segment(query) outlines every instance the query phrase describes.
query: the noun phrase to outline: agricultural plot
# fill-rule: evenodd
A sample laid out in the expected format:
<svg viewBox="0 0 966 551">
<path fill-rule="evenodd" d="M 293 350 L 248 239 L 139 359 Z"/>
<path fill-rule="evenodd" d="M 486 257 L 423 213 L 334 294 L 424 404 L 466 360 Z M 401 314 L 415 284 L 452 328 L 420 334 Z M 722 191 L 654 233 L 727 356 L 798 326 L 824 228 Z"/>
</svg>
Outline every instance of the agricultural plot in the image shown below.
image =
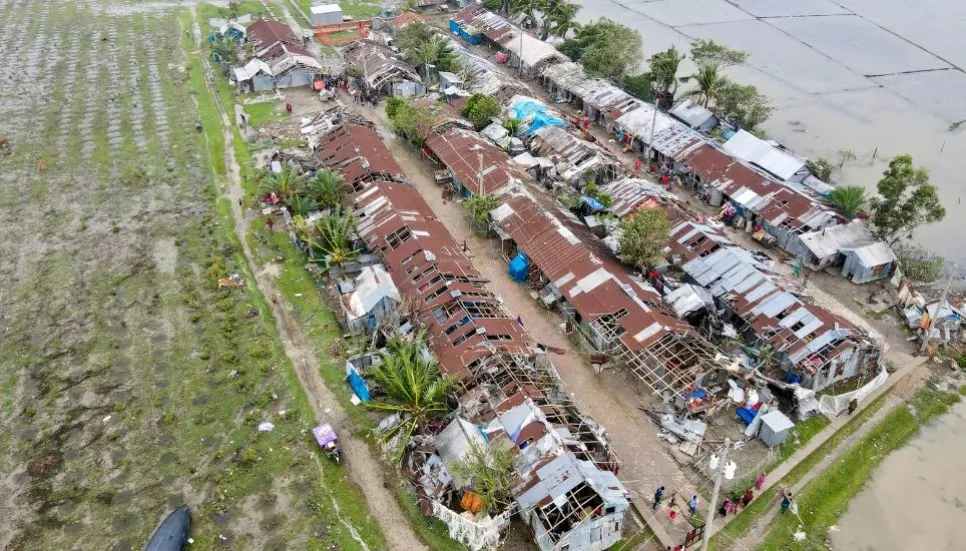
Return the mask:
<svg viewBox="0 0 966 551">
<path fill-rule="evenodd" d="M 70 2 L 0 1 L 0 135 L 11 143 L 0 157 L 0 368 L 0 549 L 139 549 L 164 514 L 183 502 L 193 507 L 195 548 L 283 549 L 386 548 L 385 541 L 341 468 L 321 461 L 306 432 L 315 420 L 284 353 L 267 306 L 248 274 L 216 176 L 225 169 L 212 136 L 195 132 L 196 104 L 204 115 L 204 75 L 196 60 L 183 55 L 179 46 L 186 44 L 185 13 L 175 4 L 90 0 Z M 235 273 L 243 284 L 219 289 L 218 281 Z M 272 422 L 273 431 L 259 432 L 258 424 Z"/>
</svg>

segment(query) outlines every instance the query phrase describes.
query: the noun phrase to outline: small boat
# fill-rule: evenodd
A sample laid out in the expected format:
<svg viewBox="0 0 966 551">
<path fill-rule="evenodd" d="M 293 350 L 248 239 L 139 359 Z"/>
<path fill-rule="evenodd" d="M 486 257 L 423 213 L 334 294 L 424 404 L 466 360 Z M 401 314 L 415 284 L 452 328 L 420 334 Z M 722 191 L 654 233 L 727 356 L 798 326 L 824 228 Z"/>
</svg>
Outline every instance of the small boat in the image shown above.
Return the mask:
<svg viewBox="0 0 966 551">
<path fill-rule="evenodd" d="M 156 529 L 145 547 L 145 551 L 182 551 L 186 548 L 191 522 L 191 515 L 187 505 L 182 505 L 169 514 Z"/>
</svg>

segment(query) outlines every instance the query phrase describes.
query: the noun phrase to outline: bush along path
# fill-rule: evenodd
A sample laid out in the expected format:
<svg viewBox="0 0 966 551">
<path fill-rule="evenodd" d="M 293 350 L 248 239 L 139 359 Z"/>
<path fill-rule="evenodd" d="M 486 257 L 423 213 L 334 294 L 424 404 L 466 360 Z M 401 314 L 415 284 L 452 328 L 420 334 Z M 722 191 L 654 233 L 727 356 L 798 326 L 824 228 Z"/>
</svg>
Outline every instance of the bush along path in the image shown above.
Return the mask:
<svg viewBox="0 0 966 551">
<path fill-rule="evenodd" d="M 322 380 L 319 371 L 319 364 L 309 340 L 290 313 L 273 274 L 268 270 L 260 270 L 254 263 L 249 241 L 245 237 L 248 233 L 250 222 L 242 206 L 244 194 L 240 167 L 236 159 L 235 148 L 226 146 L 224 152 L 228 178 L 225 194 L 230 202 L 235 229 L 251 271 L 255 274 L 257 287 L 263 295 L 274 298 L 269 304 L 279 330 L 285 354 L 291 361 L 317 420 L 331 422 L 339 434 L 347 470 L 352 480 L 361 490 L 370 511 L 388 541 L 392 542 L 392 548 L 415 550 L 426 549 L 414 532 L 379 470 L 371 467 L 379 464 L 366 442 L 354 435 L 345 411 Z M 213 83 L 207 78 L 206 85 L 219 112 L 220 128 L 225 144 L 235 144 L 235 136 L 232 122 L 225 110 Z M 196 19 L 193 23 L 195 42 L 200 43 L 201 34 Z M 362 503 L 342 503 L 343 507 L 360 508 Z M 360 537 L 357 542 L 363 550 L 371 547 Z M 203 59 L 207 71 L 211 70 L 207 59 Z"/>
</svg>

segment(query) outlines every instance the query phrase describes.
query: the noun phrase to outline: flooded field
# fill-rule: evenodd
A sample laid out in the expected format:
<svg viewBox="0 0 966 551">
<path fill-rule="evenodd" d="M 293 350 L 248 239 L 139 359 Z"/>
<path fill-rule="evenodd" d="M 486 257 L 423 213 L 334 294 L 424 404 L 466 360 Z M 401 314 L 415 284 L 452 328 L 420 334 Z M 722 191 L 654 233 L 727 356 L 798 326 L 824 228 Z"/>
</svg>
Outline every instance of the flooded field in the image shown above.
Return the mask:
<svg viewBox="0 0 966 551">
<path fill-rule="evenodd" d="M 863 491 L 853 498 L 832 537 L 835 551 L 906 551 L 916 549 L 935 551 L 950 551 L 963 549 L 966 535 L 966 479 L 962 475 L 962 456 L 966 449 L 966 402 L 952 407 L 949 413 L 924 427 L 918 436 L 883 461 Z"/>
<path fill-rule="evenodd" d="M 923 243 L 961 265 L 966 264 L 966 249 L 955 245 L 966 237 L 961 198 L 966 192 L 966 181 L 961 176 L 966 150 L 966 129 L 951 130 L 951 125 L 966 119 L 966 72 L 966 4 L 939 0 L 925 0 L 910 11 L 908 3 L 892 0 L 812 0 L 789 2 L 770 0 L 582 0 L 581 21 L 607 16 L 639 30 L 644 40 L 645 56 L 673 45 L 685 53 L 692 39 L 711 39 L 751 53 L 747 65 L 727 70 L 735 81 L 756 86 L 771 99 L 776 111 L 764 126 L 766 133 L 804 156 L 836 158 L 838 150 L 853 149 L 858 159 L 845 165 L 839 181 L 873 189 L 890 157 L 909 152 L 917 163 L 929 168 L 948 212 L 944 222 L 921 229 L 916 235 Z M 693 68 L 684 62 L 681 74 L 690 74 Z"/>
</svg>

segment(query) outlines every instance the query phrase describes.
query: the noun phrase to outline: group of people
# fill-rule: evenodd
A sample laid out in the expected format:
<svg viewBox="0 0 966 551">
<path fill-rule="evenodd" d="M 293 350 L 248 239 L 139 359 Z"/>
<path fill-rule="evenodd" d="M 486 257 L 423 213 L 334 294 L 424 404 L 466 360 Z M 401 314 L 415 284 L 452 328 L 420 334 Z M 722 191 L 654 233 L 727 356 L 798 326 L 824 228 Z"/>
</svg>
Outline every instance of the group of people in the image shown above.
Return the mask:
<svg viewBox="0 0 966 551">
<path fill-rule="evenodd" d="M 741 508 L 747 507 L 751 503 L 755 497 L 755 491 L 761 492 L 767 480 L 767 473 L 761 472 L 756 479 L 754 485 L 754 489 L 750 488 L 745 489 L 741 494 L 735 493 L 725 499 L 718 511 L 721 516 L 725 517 L 730 513 L 735 513 Z"/>
</svg>

